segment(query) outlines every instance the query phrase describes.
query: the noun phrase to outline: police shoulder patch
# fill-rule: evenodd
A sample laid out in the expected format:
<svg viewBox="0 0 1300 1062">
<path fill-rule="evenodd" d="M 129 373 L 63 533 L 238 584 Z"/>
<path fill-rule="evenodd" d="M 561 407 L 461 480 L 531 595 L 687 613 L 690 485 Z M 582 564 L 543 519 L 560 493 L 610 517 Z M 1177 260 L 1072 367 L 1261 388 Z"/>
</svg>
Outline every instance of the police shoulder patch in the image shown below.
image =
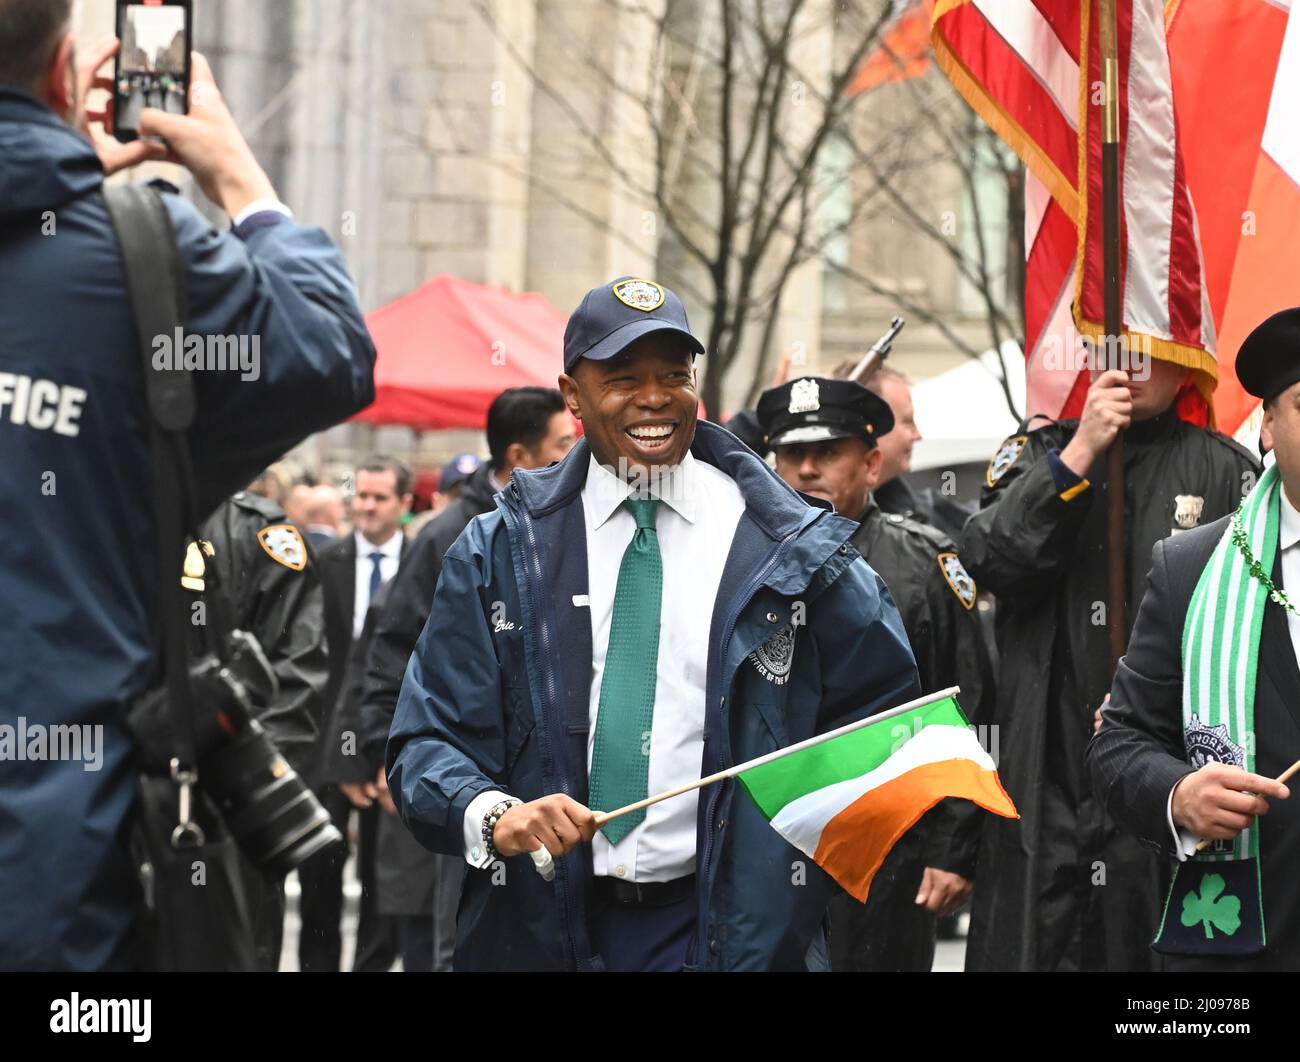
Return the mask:
<svg viewBox="0 0 1300 1062">
<path fill-rule="evenodd" d="M 990 462 L 986 474 L 986 482 L 988 487 L 995 487 L 997 483 L 1015 463 L 1022 454 L 1028 443 L 1028 435 L 1019 435 L 1005 440 Z"/>
<path fill-rule="evenodd" d="M 301 571 L 306 568 L 308 555 L 306 545 L 298 529 L 291 524 L 277 524 L 265 528 L 258 532 L 257 538 L 264 551 L 276 562 L 295 571 Z"/>
<path fill-rule="evenodd" d="M 948 585 L 967 610 L 973 609 L 977 596 L 976 583 L 963 566 L 958 555 L 952 551 L 938 554 L 937 560 L 941 571 Z"/>
</svg>

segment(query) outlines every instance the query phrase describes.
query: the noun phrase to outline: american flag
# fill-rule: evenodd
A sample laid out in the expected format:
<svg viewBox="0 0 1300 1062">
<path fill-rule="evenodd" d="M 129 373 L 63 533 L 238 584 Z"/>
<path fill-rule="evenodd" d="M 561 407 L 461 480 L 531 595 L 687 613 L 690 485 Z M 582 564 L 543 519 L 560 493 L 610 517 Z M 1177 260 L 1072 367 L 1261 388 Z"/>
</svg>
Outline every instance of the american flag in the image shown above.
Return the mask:
<svg viewBox="0 0 1300 1062">
<path fill-rule="evenodd" d="M 936 59 L 960 93 L 1026 163 L 1027 335 L 1028 412 L 1055 418 L 1078 415 L 1087 386 L 1080 337 L 1097 340 L 1103 333 L 1101 166 L 1103 82 L 1100 58 L 1097 0 L 937 0 L 931 34 Z M 1207 423 L 1217 374 L 1214 321 L 1208 295 L 1197 220 L 1185 172 L 1182 141 L 1175 110 L 1162 0 L 1116 0 L 1121 162 L 1121 266 L 1122 322 L 1130 350 L 1147 352 L 1194 370 L 1179 411 L 1190 420 Z"/>
</svg>

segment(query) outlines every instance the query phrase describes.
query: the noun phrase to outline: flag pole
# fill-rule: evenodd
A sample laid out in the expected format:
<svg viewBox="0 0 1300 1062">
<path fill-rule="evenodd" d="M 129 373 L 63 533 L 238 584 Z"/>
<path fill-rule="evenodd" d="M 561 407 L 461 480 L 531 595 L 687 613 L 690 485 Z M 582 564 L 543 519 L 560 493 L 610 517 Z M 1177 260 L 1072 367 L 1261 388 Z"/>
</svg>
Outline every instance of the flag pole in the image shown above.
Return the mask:
<svg viewBox="0 0 1300 1062">
<path fill-rule="evenodd" d="M 1277 777 L 1275 780 L 1284 784 L 1300 771 L 1300 760 L 1298 760 Z M 1201 839 L 1196 846 L 1196 851 L 1201 852 L 1208 848 L 1213 842 L 1209 839 Z"/>
<path fill-rule="evenodd" d="M 958 685 L 916 699 L 889 710 L 851 723 L 697 780 L 671 789 L 607 813 L 596 813 L 596 824 L 599 829 L 611 820 L 642 809 L 662 801 L 706 786 L 853 732 L 888 720 L 911 710 L 957 695 L 961 691 Z"/>
<path fill-rule="evenodd" d="M 1102 163 L 1103 191 L 1103 274 L 1105 346 L 1107 369 L 1124 369 L 1120 342 L 1123 330 L 1121 306 L 1120 268 L 1120 229 L 1121 211 L 1119 121 L 1119 84 L 1117 50 L 1116 0 L 1100 0 L 1100 56 L 1104 81 Z M 1112 675 L 1125 650 L 1127 639 L 1127 571 L 1125 543 L 1125 507 L 1124 434 L 1121 430 L 1107 452 L 1109 631 Z"/>
</svg>

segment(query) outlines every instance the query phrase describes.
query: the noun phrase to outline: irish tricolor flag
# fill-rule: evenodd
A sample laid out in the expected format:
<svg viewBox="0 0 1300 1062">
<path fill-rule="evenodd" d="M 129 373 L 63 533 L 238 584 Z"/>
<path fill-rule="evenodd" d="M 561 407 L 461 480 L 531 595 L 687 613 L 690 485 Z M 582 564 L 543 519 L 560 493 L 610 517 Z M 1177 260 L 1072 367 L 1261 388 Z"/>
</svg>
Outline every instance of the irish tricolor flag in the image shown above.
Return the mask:
<svg viewBox="0 0 1300 1062">
<path fill-rule="evenodd" d="M 789 842 L 815 860 L 849 893 L 865 903 L 873 878 L 893 845 L 927 811 L 944 798 L 965 798 L 1004 818 L 1019 815 L 1001 784 L 991 757 L 981 746 L 951 692 L 933 698 L 879 715 L 743 765 L 737 775 L 773 827 Z"/>
</svg>

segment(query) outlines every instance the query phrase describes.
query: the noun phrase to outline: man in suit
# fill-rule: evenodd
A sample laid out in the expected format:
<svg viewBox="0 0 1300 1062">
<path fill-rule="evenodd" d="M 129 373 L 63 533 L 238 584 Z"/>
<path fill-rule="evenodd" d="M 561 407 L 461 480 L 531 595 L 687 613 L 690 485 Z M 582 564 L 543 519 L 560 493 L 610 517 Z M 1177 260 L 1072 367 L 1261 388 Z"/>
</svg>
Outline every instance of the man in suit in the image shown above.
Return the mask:
<svg viewBox="0 0 1300 1062">
<path fill-rule="evenodd" d="M 354 531 L 319 550 L 319 564 L 325 592 L 326 618 L 332 662 L 326 703 L 332 714 L 324 727 L 316 783 L 318 795 L 343 833 L 352 807 L 359 812 L 358 869 L 362 892 L 354 971 L 388 970 L 398 952 L 397 927 L 379 916 L 374 903 L 375 838 L 383 796 L 358 756 L 356 712 L 348 697 L 357 684 L 346 681 L 356 659 L 364 660 L 362 637 L 368 609 L 382 587 L 396 575 L 407 545 L 400 525 L 412 502 L 412 473 L 407 466 L 391 458 L 377 455 L 361 463 L 355 472 Z M 337 848 L 309 859 L 300 869 L 302 925 L 299 952 L 301 970 L 338 971 L 341 947 L 342 873 L 347 851 Z"/>
<path fill-rule="evenodd" d="M 495 508 L 494 495 L 508 485 L 515 469 L 543 468 L 564 458 L 576 441 L 575 425 L 558 390 L 533 386 L 507 389 L 495 398 L 487 413 L 486 432 L 490 458 L 458 480 L 451 477 L 469 465 L 464 454 L 445 470 L 441 486 L 456 496 L 418 535 L 397 579 L 379 596 L 382 603 L 368 657 L 365 691 L 361 703 L 361 745 L 377 785 L 385 790 L 384 751 L 407 663 L 427 620 L 444 557 L 470 520 Z M 427 961 L 417 963 L 404 947 L 404 968 L 445 972 L 451 969 L 457 907 L 465 863 L 457 857 L 432 853 L 419 844 L 397 817 L 384 817 L 379 826 L 379 866 L 377 874 L 380 910 L 398 917 L 404 940 L 423 941 Z"/>
<path fill-rule="evenodd" d="M 1132 925 L 1132 934 L 1152 938 L 1166 969 L 1230 971 L 1300 969 L 1300 906 L 1292 882 L 1300 860 L 1300 805 L 1291 805 L 1279 775 L 1300 758 L 1300 617 L 1286 595 L 1300 596 L 1300 308 L 1276 314 L 1252 332 L 1238 354 L 1237 374 L 1246 390 L 1265 401 L 1261 445 L 1277 457 L 1238 514 L 1155 544 L 1146 593 L 1087 758 L 1095 794 L 1122 828 L 1175 862 L 1177 873 L 1162 922 Z"/>
</svg>

